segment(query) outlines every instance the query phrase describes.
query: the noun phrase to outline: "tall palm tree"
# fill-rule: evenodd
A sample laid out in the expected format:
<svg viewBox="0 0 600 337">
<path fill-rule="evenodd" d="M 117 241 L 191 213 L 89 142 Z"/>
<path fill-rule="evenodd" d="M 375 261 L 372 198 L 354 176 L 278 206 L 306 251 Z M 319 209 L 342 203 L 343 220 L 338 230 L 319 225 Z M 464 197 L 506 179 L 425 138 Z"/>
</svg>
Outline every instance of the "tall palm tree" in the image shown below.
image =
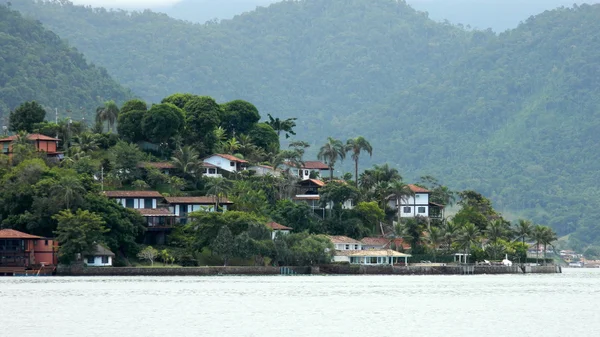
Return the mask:
<svg viewBox="0 0 600 337">
<path fill-rule="evenodd" d="M 542 243 L 544 240 L 545 232 L 544 226 L 540 225 L 535 225 L 532 230 L 531 233 L 531 238 L 535 241 L 536 245 L 536 263 L 539 263 L 539 248 Z"/>
<path fill-rule="evenodd" d="M 199 158 L 199 155 L 195 149 L 189 145 L 179 148 L 175 153 L 171 160 L 176 169 L 177 169 L 185 175 L 188 176 L 193 176 L 197 177 L 201 174 L 202 162 Z"/>
<path fill-rule="evenodd" d="M 431 247 L 434 259 L 434 262 L 438 262 L 436 260 L 437 250 L 439 247 L 444 241 L 444 234 L 442 230 L 439 229 L 441 228 L 435 227 L 430 227 L 428 231 L 428 234 L 426 238 L 428 243 L 432 246 Z"/>
<path fill-rule="evenodd" d="M 444 243 L 445 243 L 447 247 L 446 248 L 448 253 L 451 251 L 453 242 L 457 239 L 459 232 L 460 234 L 460 229 L 458 225 L 452 221 L 447 221 L 444 225 L 443 229 Z"/>
<path fill-rule="evenodd" d="M 68 175 L 61 177 L 57 184 L 52 187 L 51 194 L 63 201 L 65 205 L 65 209 L 70 209 L 74 202 L 82 200 L 82 196 L 84 195 L 86 191 L 79 179 L 73 176 Z"/>
<path fill-rule="evenodd" d="M 396 196 L 398 222 L 401 218 L 401 209 L 402 201 L 408 202 L 409 197 L 414 196 L 415 194 L 410 187 L 410 186 L 400 181 L 394 181 L 390 186 L 389 191 Z"/>
<path fill-rule="evenodd" d="M 557 240 L 557 236 L 555 232 L 549 227 L 545 226 L 543 226 L 542 236 L 541 241 L 543 245 L 544 249 L 544 264 L 546 264 L 546 257 L 547 245 Z"/>
<path fill-rule="evenodd" d="M 480 238 L 480 232 L 478 228 L 473 224 L 467 221 L 460 230 L 458 237 L 458 243 L 464 248 L 465 256 L 465 262 L 468 262 L 468 258 L 470 251 L 470 247 L 478 242 Z"/>
<path fill-rule="evenodd" d="M 523 219 L 519 220 L 514 231 L 517 236 L 517 239 L 521 239 L 524 246 L 525 242 L 525 239 L 531 235 L 532 234 L 533 226 L 530 220 L 521 220 Z"/>
<path fill-rule="evenodd" d="M 364 137 L 360 136 L 355 138 L 347 140 L 346 146 L 347 150 L 351 152 L 351 157 L 355 164 L 355 187 L 359 188 L 358 187 L 358 168 L 359 158 L 362 151 L 366 151 L 372 158 L 372 153 L 373 149 L 370 143 L 364 138 Z"/>
<path fill-rule="evenodd" d="M 84 153 L 86 153 L 97 150 L 99 148 L 99 144 L 95 135 L 89 132 L 85 132 L 77 136 L 76 140 L 74 143 L 74 147 L 75 147 L 80 151 Z"/>
<path fill-rule="evenodd" d="M 112 100 L 104 103 L 102 107 L 97 108 L 96 113 L 96 122 L 101 123 L 108 122 L 109 132 L 112 131 L 119 114 L 119 109 L 116 103 Z"/>
<path fill-rule="evenodd" d="M 339 159 L 340 161 L 344 159 L 346 154 L 346 148 L 341 141 L 335 139 L 331 137 L 328 137 L 328 141 L 320 149 L 318 155 L 318 159 L 326 162 L 329 167 L 330 173 L 330 180 L 333 180 L 333 172 L 336 161 Z"/>
<path fill-rule="evenodd" d="M 286 165 L 285 173 L 289 173 L 290 167 L 300 168 L 305 164 L 302 160 L 303 152 L 300 150 L 295 149 L 291 150 L 281 150 L 272 160 L 271 164 L 276 170 L 281 166 Z"/>
<path fill-rule="evenodd" d="M 224 153 L 233 155 L 234 154 L 239 150 L 241 145 L 239 141 L 234 137 L 222 143 L 221 146 Z"/>
<path fill-rule="evenodd" d="M 229 182 L 221 177 L 210 179 L 206 185 L 208 194 L 214 195 L 215 201 L 215 211 L 217 211 L 222 197 L 227 197 L 227 194 L 230 188 Z"/>
<path fill-rule="evenodd" d="M 504 223 L 500 220 L 494 220 L 496 221 L 491 221 L 487 226 L 486 230 L 485 231 L 486 237 L 489 239 L 490 243 L 495 243 L 500 239 L 505 237 L 506 235 L 506 230 L 504 226 Z"/>
<path fill-rule="evenodd" d="M 290 118 L 283 120 L 277 118 L 273 118 L 269 113 L 268 115 L 269 120 L 265 123 L 269 125 L 277 132 L 278 136 L 280 136 L 281 132 L 285 132 L 286 139 L 290 137 L 290 135 L 296 135 L 293 129 L 296 125 L 295 121 L 298 118 Z"/>
</svg>

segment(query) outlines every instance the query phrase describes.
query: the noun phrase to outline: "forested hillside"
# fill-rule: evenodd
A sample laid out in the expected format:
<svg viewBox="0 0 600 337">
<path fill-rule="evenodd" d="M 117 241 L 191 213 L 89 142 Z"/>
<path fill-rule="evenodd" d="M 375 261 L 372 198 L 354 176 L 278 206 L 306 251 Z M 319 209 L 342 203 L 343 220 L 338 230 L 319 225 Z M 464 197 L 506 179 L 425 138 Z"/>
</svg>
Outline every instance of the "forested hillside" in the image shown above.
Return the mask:
<svg viewBox="0 0 600 337">
<path fill-rule="evenodd" d="M 432 172 L 455 188 L 472 187 L 490 196 L 504 213 L 528 215 L 538 222 L 553 225 L 562 235 L 578 229 L 575 237 L 588 241 L 600 238 L 600 230 L 595 230 L 600 207 L 600 195 L 594 185 L 600 178 L 597 155 L 599 98 L 598 93 L 600 6 L 583 5 L 579 7 L 549 11 L 530 19 L 518 28 L 499 35 L 490 32 L 468 31 L 450 25 L 437 23 L 403 3 L 389 0 L 310 0 L 278 3 L 218 24 L 194 25 L 150 12 L 138 13 L 112 12 L 55 3 L 37 4 L 23 0 L 16 7 L 40 20 L 76 46 L 95 62 L 107 67 L 112 75 L 148 100 L 156 101 L 170 92 L 191 92 L 210 95 L 222 102 L 239 98 L 255 102 L 262 114 L 270 113 L 279 117 L 301 117 L 297 130 L 299 138 L 312 140 L 313 149 L 328 135 L 361 134 L 370 139 L 375 149 L 373 161 L 389 161 L 408 178 Z"/>
<path fill-rule="evenodd" d="M 72 117 L 82 117 L 82 113 L 93 111 L 102 100 L 111 99 L 122 101 L 131 96 L 130 92 L 112 80 L 105 69 L 89 65 L 80 53 L 66 44 L 55 34 L 43 28 L 41 24 L 29 19 L 25 19 L 17 12 L 0 5 L 0 125 L 7 125 L 8 113 L 24 101 L 35 100 L 52 110 L 58 108 L 62 115 L 66 114 L 65 110 L 70 108 Z"/>
</svg>

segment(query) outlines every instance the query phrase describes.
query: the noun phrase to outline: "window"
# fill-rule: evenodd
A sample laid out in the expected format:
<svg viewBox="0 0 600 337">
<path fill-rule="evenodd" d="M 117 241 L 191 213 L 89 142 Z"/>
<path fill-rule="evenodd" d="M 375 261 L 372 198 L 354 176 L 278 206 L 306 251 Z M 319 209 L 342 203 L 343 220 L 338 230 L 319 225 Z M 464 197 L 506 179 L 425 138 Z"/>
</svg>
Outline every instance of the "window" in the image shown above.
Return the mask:
<svg viewBox="0 0 600 337">
<path fill-rule="evenodd" d="M 107 256 L 102 256 L 102 264 L 108 264 L 109 262 L 109 257 Z"/>
<path fill-rule="evenodd" d="M 153 199 L 149 198 L 145 198 L 147 199 L 144 199 L 144 208 L 148 209 L 152 209 L 153 207 Z"/>
<path fill-rule="evenodd" d="M 90 264 L 94 264 L 95 262 L 95 257 L 93 256 L 88 256 L 87 259 L 87 263 Z"/>
<path fill-rule="evenodd" d="M 403 213 L 410 213 L 412 212 L 412 208 L 410 207 L 404 207 L 403 209 Z"/>
<path fill-rule="evenodd" d="M 45 246 L 48 246 L 49 242 L 48 240 L 45 240 Z"/>
<path fill-rule="evenodd" d="M 357 246 L 356 244 L 354 247 L 355 250 L 358 250 L 359 248 L 358 244 Z"/>
<path fill-rule="evenodd" d="M 232 167 L 236 165 L 235 164 L 234 162 L 230 162 L 230 166 Z"/>
<path fill-rule="evenodd" d="M 422 214 L 426 213 L 426 208 L 424 207 L 418 207 L 418 213 Z"/>
<path fill-rule="evenodd" d="M 349 250 L 350 249 L 350 245 L 348 244 L 346 244 L 345 247 L 346 250 Z"/>
<path fill-rule="evenodd" d="M 375 257 L 371 257 L 367 259 L 371 260 L 368 262 L 372 264 L 377 264 L 377 259 L 379 258 Z"/>
<path fill-rule="evenodd" d="M 134 199 L 131 198 L 127 198 L 125 203 L 125 207 L 128 208 L 134 208 Z"/>
</svg>

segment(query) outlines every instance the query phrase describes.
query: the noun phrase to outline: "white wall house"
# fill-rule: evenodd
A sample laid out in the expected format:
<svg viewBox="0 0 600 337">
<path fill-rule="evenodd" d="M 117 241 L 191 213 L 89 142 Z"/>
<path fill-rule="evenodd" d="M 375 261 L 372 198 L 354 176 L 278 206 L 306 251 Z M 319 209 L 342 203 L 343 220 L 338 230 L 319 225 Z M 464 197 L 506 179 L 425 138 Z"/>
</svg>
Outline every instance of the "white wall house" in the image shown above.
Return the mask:
<svg viewBox="0 0 600 337">
<path fill-rule="evenodd" d="M 347 262 L 351 264 L 374 265 L 392 265 L 397 264 L 408 265 L 408 258 L 412 255 L 402 253 L 389 249 L 386 250 L 372 250 L 350 251 L 336 251 L 336 256 L 334 257 L 334 261 L 339 262 Z"/>
<path fill-rule="evenodd" d="M 223 176 L 220 172 L 220 168 L 215 165 L 205 162 L 202 164 L 202 168 L 203 172 L 202 171 L 203 176 L 211 178 L 219 178 Z"/>
<path fill-rule="evenodd" d="M 170 212 L 176 216 L 176 222 L 180 224 L 186 224 L 190 213 L 199 211 L 210 212 L 215 212 L 216 198 L 213 196 L 200 196 L 198 197 L 165 197 L 166 202 L 168 203 Z M 221 197 L 219 200 L 219 206 L 223 212 L 227 211 L 229 205 L 234 204 L 227 199 Z"/>
<path fill-rule="evenodd" d="M 284 169 L 289 169 L 291 175 L 299 177 L 302 181 L 310 178 L 311 173 L 316 173 L 317 177 L 321 177 L 329 175 L 329 168 L 326 164 L 319 161 L 305 161 L 301 167 L 294 167 L 289 163 L 284 164 Z"/>
<path fill-rule="evenodd" d="M 399 213 L 401 218 L 413 218 L 418 216 L 425 217 L 429 217 L 430 207 L 429 197 L 431 192 L 426 189 L 410 184 L 412 185 L 408 185 L 414 194 L 414 196 L 409 196 L 399 200 L 395 195 L 388 196 L 388 206 L 392 209 L 396 210 L 400 209 Z"/>
<path fill-rule="evenodd" d="M 109 198 L 114 200 L 118 203 L 127 208 L 138 209 L 156 209 L 159 201 L 163 199 L 162 195 L 156 191 L 105 191 L 104 194 Z"/>
<path fill-rule="evenodd" d="M 285 226 L 282 225 L 275 222 L 270 222 L 265 225 L 272 230 L 271 237 L 274 240 L 277 236 L 282 235 L 286 235 L 290 233 L 293 229 L 293 228 Z"/>
<path fill-rule="evenodd" d="M 115 254 L 107 248 L 101 245 L 96 245 L 93 254 L 85 255 L 83 261 L 87 266 L 100 267 L 108 266 L 112 266 L 113 260 Z"/>
<path fill-rule="evenodd" d="M 202 160 L 206 163 L 211 164 L 223 170 L 230 172 L 239 172 L 247 169 L 249 165 L 248 161 L 243 160 L 231 155 L 225 154 L 214 154 Z"/>
<path fill-rule="evenodd" d="M 265 176 L 270 175 L 276 177 L 278 177 L 282 174 L 277 170 L 275 170 L 272 166 L 262 165 L 253 165 L 248 167 L 248 171 L 253 171 L 256 176 Z"/>
</svg>

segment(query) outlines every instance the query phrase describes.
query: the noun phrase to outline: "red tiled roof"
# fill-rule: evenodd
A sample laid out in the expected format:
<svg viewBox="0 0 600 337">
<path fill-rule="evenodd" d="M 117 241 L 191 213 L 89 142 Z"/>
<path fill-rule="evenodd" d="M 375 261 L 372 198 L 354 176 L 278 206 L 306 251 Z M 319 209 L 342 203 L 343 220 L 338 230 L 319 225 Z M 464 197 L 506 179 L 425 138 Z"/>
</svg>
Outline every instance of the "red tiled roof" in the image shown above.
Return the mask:
<svg viewBox="0 0 600 337">
<path fill-rule="evenodd" d="M 430 191 L 424 188 L 417 186 L 413 184 L 408 184 L 409 188 L 415 193 L 431 193 Z"/>
<path fill-rule="evenodd" d="M 141 168 L 149 166 L 152 167 L 159 169 L 172 169 L 176 167 L 171 163 L 169 162 L 142 162 L 137 165 Z"/>
<path fill-rule="evenodd" d="M 104 193 L 107 197 L 112 198 L 124 198 L 131 197 L 136 198 L 134 197 L 145 198 L 162 198 L 162 196 L 159 192 L 155 191 L 104 191 Z"/>
<path fill-rule="evenodd" d="M 156 209 L 136 209 L 141 215 L 146 216 L 175 216 L 175 214 L 171 213 L 168 209 L 164 208 L 158 208 Z"/>
<path fill-rule="evenodd" d="M 218 166 L 205 162 L 203 162 L 202 165 L 202 167 L 207 168 L 218 168 Z"/>
<path fill-rule="evenodd" d="M 33 235 L 25 233 L 11 229 L 1 229 L 0 232 L 0 239 L 45 239 L 42 237 Z"/>
<path fill-rule="evenodd" d="M 165 197 L 165 200 L 170 204 L 214 204 L 216 201 L 214 196 L 198 196 L 196 197 Z M 233 204 L 232 202 L 225 198 L 220 198 L 220 204 Z"/>
<path fill-rule="evenodd" d="M 311 182 L 316 185 L 321 187 L 326 185 L 326 183 L 320 180 L 316 179 L 307 179 L 300 182 L 302 185 L 302 183 Z"/>
<path fill-rule="evenodd" d="M 28 134 L 27 137 L 28 140 L 40 140 L 55 141 L 59 141 L 59 139 L 51 137 L 46 136 L 41 134 Z M 13 135 L 2 139 L 0 139 L 0 142 L 12 141 L 16 140 L 18 136 L 17 135 Z"/>
<path fill-rule="evenodd" d="M 275 170 L 274 167 L 266 165 L 257 164 L 252 166 L 264 168 L 266 169 Z"/>
<path fill-rule="evenodd" d="M 270 222 L 266 224 L 266 226 L 274 230 L 292 230 L 292 228 L 284 226 L 275 222 Z"/>
<path fill-rule="evenodd" d="M 244 163 L 248 163 L 248 161 L 238 158 L 232 155 L 226 154 L 214 154 L 206 158 L 209 158 L 213 156 L 218 156 L 234 162 Z"/>
<path fill-rule="evenodd" d="M 303 168 L 308 169 L 310 169 L 329 170 L 329 169 L 328 165 L 319 161 L 305 161 L 304 164 Z"/>
<path fill-rule="evenodd" d="M 334 243 L 344 244 L 347 243 L 357 244 L 361 244 L 361 242 L 351 238 L 344 236 L 328 236 L 330 240 Z"/>
<path fill-rule="evenodd" d="M 360 240 L 364 245 L 377 246 L 383 246 L 382 247 L 387 245 L 391 242 L 389 238 L 379 237 L 366 237 Z"/>
</svg>

